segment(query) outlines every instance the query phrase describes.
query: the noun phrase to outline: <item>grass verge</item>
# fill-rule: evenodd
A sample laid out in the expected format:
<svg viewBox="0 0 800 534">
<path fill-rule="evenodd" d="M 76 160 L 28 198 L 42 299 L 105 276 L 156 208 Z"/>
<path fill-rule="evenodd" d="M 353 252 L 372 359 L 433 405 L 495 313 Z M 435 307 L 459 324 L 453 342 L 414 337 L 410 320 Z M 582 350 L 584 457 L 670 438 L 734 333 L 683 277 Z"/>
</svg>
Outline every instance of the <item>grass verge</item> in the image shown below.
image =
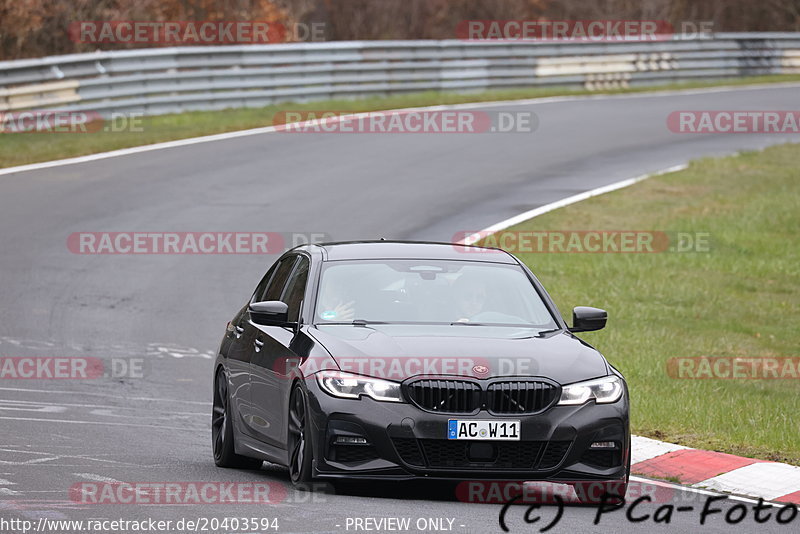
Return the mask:
<svg viewBox="0 0 800 534">
<path fill-rule="evenodd" d="M 800 81 L 800 75 L 778 75 L 730 80 L 708 81 L 600 91 L 590 91 L 559 87 L 500 90 L 465 94 L 431 92 L 353 100 L 330 100 L 300 104 L 288 103 L 260 108 L 234 109 L 222 111 L 190 112 L 141 118 L 137 131 L 102 131 L 78 134 L 52 133 L 3 133 L 0 145 L 0 168 L 84 155 L 167 141 L 247 129 L 271 125 L 274 114 L 283 110 L 334 110 L 348 112 L 362 112 L 412 107 L 573 95 L 638 93 L 665 90 L 700 88 L 724 85 L 731 86 Z"/>
<path fill-rule="evenodd" d="M 709 252 L 617 253 L 516 253 L 541 279 L 567 318 L 575 305 L 594 305 L 609 310 L 607 329 L 579 335 L 599 349 L 629 380 L 632 403 L 632 432 L 693 447 L 800 465 L 800 379 L 675 379 L 668 376 L 666 364 L 670 358 L 705 356 L 797 357 L 800 316 L 800 145 L 789 144 L 733 157 L 695 161 L 684 171 L 658 177 L 542 215 L 508 231 L 619 230 L 709 232 L 711 247 Z"/>
</svg>

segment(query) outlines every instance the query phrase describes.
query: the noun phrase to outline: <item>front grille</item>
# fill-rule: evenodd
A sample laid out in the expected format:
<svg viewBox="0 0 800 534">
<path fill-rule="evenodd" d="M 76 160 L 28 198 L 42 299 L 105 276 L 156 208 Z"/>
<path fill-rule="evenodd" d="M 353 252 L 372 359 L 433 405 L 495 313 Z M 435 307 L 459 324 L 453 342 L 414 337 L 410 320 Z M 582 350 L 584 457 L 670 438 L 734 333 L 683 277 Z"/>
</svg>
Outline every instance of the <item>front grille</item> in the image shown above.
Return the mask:
<svg viewBox="0 0 800 534">
<path fill-rule="evenodd" d="M 569 442 L 522 441 L 516 442 L 493 442 L 483 441 L 394 438 L 393 442 L 399 456 L 407 465 L 437 468 L 480 469 L 514 469 L 527 470 L 548 469 L 560 464 L 569 447 Z"/>
<path fill-rule="evenodd" d="M 532 414 L 541 412 L 551 407 L 557 400 L 560 391 L 558 386 L 541 380 L 507 380 L 491 382 L 485 385 L 485 389 L 477 382 L 465 380 L 421 379 L 409 383 L 406 387 L 406 391 L 411 401 L 424 410 L 442 413 L 474 413 L 480 409 L 485 409 L 496 414 Z"/>
<path fill-rule="evenodd" d="M 487 392 L 487 406 L 491 412 L 501 414 L 528 414 L 542 411 L 550 407 L 556 400 L 558 393 L 558 387 L 549 383 L 540 381 L 502 381 L 489 384 Z"/>
<path fill-rule="evenodd" d="M 410 383 L 407 390 L 412 401 L 423 409 L 436 412 L 453 413 L 472 413 L 480 407 L 481 401 L 481 388 L 477 383 L 460 380 L 426 379 Z"/>
</svg>

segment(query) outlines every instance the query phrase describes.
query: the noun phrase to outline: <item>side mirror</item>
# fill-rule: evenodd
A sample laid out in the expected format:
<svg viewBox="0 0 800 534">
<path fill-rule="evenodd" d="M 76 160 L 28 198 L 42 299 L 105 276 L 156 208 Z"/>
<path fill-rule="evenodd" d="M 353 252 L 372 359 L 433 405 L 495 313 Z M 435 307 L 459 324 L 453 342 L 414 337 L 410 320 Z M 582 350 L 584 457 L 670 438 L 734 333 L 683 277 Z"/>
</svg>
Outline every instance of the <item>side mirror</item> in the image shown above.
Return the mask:
<svg viewBox="0 0 800 534">
<path fill-rule="evenodd" d="M 249 304 L 249 310 L 253 322 L 264 325 L 285 325 L 288 321 L 288 305 L 281 301 L 263 301 Z"/>
<path fill-rule="evenodd" d="M 580 306 L 573 309 L 573 326 L 568 329 L 572 332 L 579 332 L 599 330 L 605 327 L 607 320 L 607 312 L 601 309 L 590 307 Z"/>
</svg>

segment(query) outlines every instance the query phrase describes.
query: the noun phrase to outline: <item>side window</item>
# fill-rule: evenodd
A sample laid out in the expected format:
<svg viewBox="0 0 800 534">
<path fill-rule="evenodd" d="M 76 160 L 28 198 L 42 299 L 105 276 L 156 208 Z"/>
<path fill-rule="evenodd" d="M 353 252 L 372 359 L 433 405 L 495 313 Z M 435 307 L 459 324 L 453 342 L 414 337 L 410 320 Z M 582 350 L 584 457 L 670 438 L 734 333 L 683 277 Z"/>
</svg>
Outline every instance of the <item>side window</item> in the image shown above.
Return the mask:
<svg viewBox="0 0 800 534">
<path fill-rule="evenodd" d="M 270 281 L 261 299 L 263 301 L 280 300 L 287 280 L 291 273 L 296 260 L 298 256 L 292 255 L 281 261 L 275 274 Z"/>
<path fill-rule="evenodd" d="M 274 275 L 280 263 L 277 262 L 270 267 L 270 268 L 259 283 L 254 292 L 250 302 L 253 303 L 262 301 L 268 285 L 270 281 Z"/>
<path fill-rule="evenodd" d="M 290 278 L 283 296 L 282 300 L 288 304 L 288 321 L 295 322 L 299 319 L 300 307 L 304 298 L 305 290 L 309 272 L 309 262 L 307 258 L 300 256 L 295 269 Z"/>
</svg>

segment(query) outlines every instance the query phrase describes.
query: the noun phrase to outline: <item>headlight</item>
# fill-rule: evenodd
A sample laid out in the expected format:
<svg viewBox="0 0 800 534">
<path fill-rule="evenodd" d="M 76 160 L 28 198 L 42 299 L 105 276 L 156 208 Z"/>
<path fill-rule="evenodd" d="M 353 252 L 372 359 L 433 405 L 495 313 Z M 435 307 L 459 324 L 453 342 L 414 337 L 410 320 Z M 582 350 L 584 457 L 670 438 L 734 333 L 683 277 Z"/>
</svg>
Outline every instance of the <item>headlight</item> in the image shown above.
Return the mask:
<svg viewBox="0 0 800 534">
<path fill-rule="evenodd" d="M 623 385 L 622 381 L 619 377 L 611 375 L 603 378 L 563 386 L 561 395 L 558 405 L 580 405 L 594 398 L 597 404 L 617 402 L 623 393 Z"/>
<path fill-rule="evenodd" d="M 335 371 L 321 371 L 316 374 L 317 382 L 323 390 L 335 397 L 357 399 L 364 395 L 379 401 L 402 402 L 400 383 Z"/>
</svg>

